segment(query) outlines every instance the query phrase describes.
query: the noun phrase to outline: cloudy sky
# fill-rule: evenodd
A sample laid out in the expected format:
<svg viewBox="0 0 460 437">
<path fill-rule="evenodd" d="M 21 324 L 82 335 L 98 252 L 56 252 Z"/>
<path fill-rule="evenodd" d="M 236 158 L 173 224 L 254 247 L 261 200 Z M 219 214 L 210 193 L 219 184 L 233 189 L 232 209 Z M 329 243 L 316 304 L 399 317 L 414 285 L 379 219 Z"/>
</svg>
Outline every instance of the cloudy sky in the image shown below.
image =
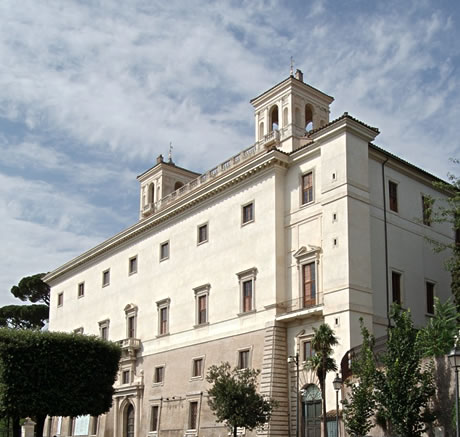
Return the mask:
<svg viewBox="0 0 460 437">
<path fill-rule="evenodd" d="M 173 142 L 175 163 L 199 172 L 207 170 L 253 142 L 253 114 L 249 100 L 289 76 L 290 56 L 295 58 L 295 67 L 303 70 L 305 81 L 336 98 L 332 106 L 332 119 L 346 111 L 381 131 L 376 144 L 443 178 L 454 169 L 448 157 L 460 157 L 460 1 L 389 0 L 371 2 L 367 0 L 242 1 L 68 0 L 1 0 L 0 5 L 0 237 L 0 305 L 14 302 L 9 290 L 22 276 L 49 271 L 138 220 L 138 186 L 135 176 L 152 166 L 159 152 L 167 156 L 169 142 Z"/>
</svg>

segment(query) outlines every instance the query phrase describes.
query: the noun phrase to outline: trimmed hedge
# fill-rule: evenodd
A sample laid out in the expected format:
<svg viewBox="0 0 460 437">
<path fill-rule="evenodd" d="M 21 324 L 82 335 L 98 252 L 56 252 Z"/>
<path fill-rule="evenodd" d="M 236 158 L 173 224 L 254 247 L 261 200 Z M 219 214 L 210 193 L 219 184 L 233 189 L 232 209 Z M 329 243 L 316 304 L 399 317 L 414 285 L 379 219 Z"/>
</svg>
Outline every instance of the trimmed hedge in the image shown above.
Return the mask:
<svg viewBox="0 0 460 437">
<path fill-rule="evenodd" d="M 92 336 L 54 332 L 26 331 L 7 329 L 0 329 L 0 415 L 13 417 L 52 416 L 75 416 L 87 414 L 96 416 L 107 412 L 112 405 L 113 385 L 116 377 L 121 351 L 118 345 Z"/>
</svg>

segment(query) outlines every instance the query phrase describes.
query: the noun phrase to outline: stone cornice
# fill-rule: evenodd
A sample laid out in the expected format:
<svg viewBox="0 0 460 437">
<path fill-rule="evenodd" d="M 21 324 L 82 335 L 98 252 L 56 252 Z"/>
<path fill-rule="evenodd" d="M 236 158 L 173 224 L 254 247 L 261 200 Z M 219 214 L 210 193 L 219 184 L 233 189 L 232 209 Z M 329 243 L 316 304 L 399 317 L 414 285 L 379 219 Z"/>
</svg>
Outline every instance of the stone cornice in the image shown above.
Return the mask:
<svg viewBox="0 0 460 437">
<path fill-rule="evenodd" d="M 268 168 L 276 166 L 287 168 L 289 164 L 289 157 L 278 150 L 274 149 L 256 155 L 251 159 L 243 163 L 239 166 L 204 185 L 200 186 L 193 190 L 162 210 L 146 219 L 142 220 L 75 258 L 52 271 L 46 274 L 43 280 L 50 285 L 57 279 L 66 273 L 140 235 L 179 214 L 220 193 L 238 184 Z"/>
</svg>

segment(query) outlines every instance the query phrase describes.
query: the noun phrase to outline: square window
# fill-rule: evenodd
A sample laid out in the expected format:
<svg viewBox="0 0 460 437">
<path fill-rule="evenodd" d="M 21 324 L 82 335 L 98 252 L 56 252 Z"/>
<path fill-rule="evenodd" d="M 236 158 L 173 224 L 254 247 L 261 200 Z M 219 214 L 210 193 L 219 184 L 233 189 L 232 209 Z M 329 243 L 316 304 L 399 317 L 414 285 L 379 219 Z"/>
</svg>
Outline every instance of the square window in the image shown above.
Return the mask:
<svg viewBox="0 0 460 437">
<path fill-rule="evenodd" d="M 389 202 L 390 210 L 396 212 L 398 212 L 398 202 L 397 189 L 398 185 L 395 182 L 389 181 L 388 185 L 389 187 Z"/>
<path fill-rule="evenodd" d="M 169 241 L 165 242 L 160 245 L 160 262 L 169 258 Z"/>
<path fill-rule="evenodd" d="M 150 428 L 150 432 L 156 432 L 158 431 L 159 415 L 159 406 L 157 405 L 151 407 L 151 415 Z"/>
<path fill-rule="evenodd" d="M 199 245 L 208 241 L 208 224 L 204 224 L 200 226 L 198 226 L 197 234 L 197 241 Z"/>
<path fill-rule="evenodd" d="M 62 292 L 57 295 L 57 306 L 59 307 L 63 305 L 64 295 L 64 293 Z"/>
<path fill-rule="evenodd" d="M 316 266 L 315 261 L 307 264 L 302 265 L 302 270 L 303 288 L 302 292 L 303 308 L 308 308 L 316 305 Z"/>
<path fill-rule="evenodd" d="M 78 288 L 76 289 L 78 289 L 77 293 L 79 298 L 84 296 L 85 291 L 85 287 L 84 282 L 78 284 Z"/>
<path fill-rule="evenodd" d="M 434 294 L 435 288 L 435 284 L 430 282 L 426 282 L 426 303 L 427 313 L 430 314 L 434 314 L 434 300 L 435 292 Z"/>
<path fill-rule="evenodd" d="M 197 427 L 198 409 L 198 402 L 194 401 L 189 403 L 189 429 L 194 431 Z"/>
<path fill-rule="evenodd" d="M 203 358 L 196 358 L 198 359 L 194 359 L 193 362 L 192 377 L 195 378 L 202 377 L 203 375 L 203 362 L 204 362 Z"/>
<path fill-rule="evenodd" d="M 422 212 L 423 224 L 427 226 L 431 226 L 431 210 L 433 202 L 431 198 L 427 196 L 422 196 Z"/>
<path fill-rule="evenodd" d="M 393 271 L 392 274 L 392 302 L 401 305 L 402 301 L 401 288 L 401 273 L 400 273 Z"/>
<path fill-rule="evenodd" d="M 164 382 L 164 366 L 157 366 L 159 367 L 155 367 L 154 378 L 154 383 L 159 384 Z"/>
<path fill-rule="evenodd" d="M 249 356 L 250 352 L 249 349 L 247 350 L 243 350 L 239 351 L 238 358 L 238 369 L 245 369 L 249 368 Z"/>
<path fill-rule="evenodd" d="M 242 207 L 242 223 L 243 225 L 254 221 L 254 204 L 252 201 L 251 203 L 247 204 Z"/>
<path fill-rule="evenodd" d="M 130 382 L 130 371 L 128 370 L 124 370 L 122 373 L 122 384 L 129 384 Z"/>
<path fill-rule="evenodd" d="M 129 275 L 137 273 L 137 256 L 135 256 L 129 259 Z"/>
<path fill-rule="evenodd" d="M 104 287 L 109 285 L 110 283 L 110 269 L 106 269 L 108 270 L 103 271 L 102 276 L 102 286 Z"/>
<path fill-rule="evenodd" d="M 308 172 L 302 176 L 302 198 L 301 200 L 303 205 L 313 202 L 313 172 Z"/>
</svg>

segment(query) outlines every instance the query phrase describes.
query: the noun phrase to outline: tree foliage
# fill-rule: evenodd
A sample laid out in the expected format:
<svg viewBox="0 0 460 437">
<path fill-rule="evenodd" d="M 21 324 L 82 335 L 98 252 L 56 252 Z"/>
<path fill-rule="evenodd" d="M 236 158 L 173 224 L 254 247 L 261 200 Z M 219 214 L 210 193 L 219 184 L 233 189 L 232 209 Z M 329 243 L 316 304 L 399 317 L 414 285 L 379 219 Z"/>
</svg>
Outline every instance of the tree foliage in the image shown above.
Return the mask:
<svg viewBox="0 0 460 437">
<path fill-rule="evenodd" d="M 0 308 L 0 327 L 6 327 L 16 329 L 32 329 L 36 330 L 45 327 L 45 321 L 49 316 L 49 306 L 42 304 L 34 304 L 30 305 L 9 305 Z"/>
<path fill-rule="evenodd" d="M 45 272 L 22 278 L 19 283 L 11 288 L 11 292 L 14 296 L 22 301 L 29 301 L 33 303 L 41 302 L 48 306 L 50 302 L 50 287 L 41 279 L 45 276 Z"/>
<path fill-rule="evenodd" d="M 361 348 L 357 356 L 353 357 L 351 369 L 356 379 L 352 381 L 349 381 L 345 384 L 350 388 L 351 392 L 350 397 L 342 402 L 345 428 L 350 435 L 354 437 L 361 437 L 367 435 L 370 430 L 374 425 L 372 418 L 374 414 L 376 405 L 374 390 L 374 383 L 376 372 L 376 362 L 373 351 L 375 343 L 375 340 L 364 325 L 360 318 L 361 330 L 363 341 Z"/>
<path fill-rule="evenodd" d="M 316 353 L 306 362 L 306 368 L 315 372 L 319 380 L 322 397 L 322 405 L 323 415 L 322 413 L 323 431 L 324 435 L 327 435 L 326 408 L 326 393 L 325 384 L 327 373 L 337 371 L 337 366 L 334 359 L 332 357 L 333 347 L 338 344 L 338 340 L 330 326 L 324 323 L 317 328 L 313 328 L 314 334 L 312 341 L 312 347 Z"/>
<path fill-rule="evenodd" d="M 116 377 L 121 351 L 117 345 L 94 337 L 72 334 L 23 330 L 0 329 L 0 417 L 36 417 L 38 423 L 43 422 L 46 415 L 55 416 L 75 416 L 89 414 L 97 416 L 108 411 L 112 405 L 113 384 Z M 37 433 L 43 430 L 37 425 Z"/>
<path fill-rule="evenodd" d="M 433 379 L 432 366 L 422 368 L 422 351 L 419 347 L 417 339 L 417 332 L 413 325 L 409 311 L 402 311 L 398 305 L 393 305 L 391 312 L 391 318 L 395 326 L 389 330 L 387 348 L 382 357 L 383 369 L 377 371 L 375 381 L 375 393 L 380 415 L 391 425 L 392 431 L 401 437 L 420 437 L 426 428 L 426 423 L 434 420 L 427 407 L 431 396 L 435 393 Z"/>
<path fill-rule="evenodd" d="M 238 427 L 244 427 L 250 430 L 261 426 L 269 421 L 273 410 L 276 406 L 276 402 L 271 399 L 266 399 L 257 392 L 257 378 L 260 371 L 252 369 L 231 369 L 230 363 L 226 362 L 219 365 L 214 365 L 209 368 L 206 379 L 212 386 L 208 391 L 209 397 L 208 404 L 216 416 L 218 422 L 224 422 L 227 426 L 233 430 L 235 437 Z"/>
</svg>

